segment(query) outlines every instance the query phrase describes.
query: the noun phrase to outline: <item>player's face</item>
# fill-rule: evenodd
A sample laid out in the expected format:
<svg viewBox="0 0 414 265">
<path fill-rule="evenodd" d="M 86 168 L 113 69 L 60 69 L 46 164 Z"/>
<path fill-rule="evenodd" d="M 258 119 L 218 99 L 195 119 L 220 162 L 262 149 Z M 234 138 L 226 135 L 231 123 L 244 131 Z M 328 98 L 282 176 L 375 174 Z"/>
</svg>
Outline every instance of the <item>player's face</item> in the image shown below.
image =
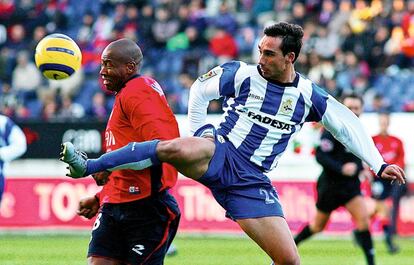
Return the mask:
<svg viewBox="0 0 414 265">
<path fill-rule="evenodd" d="M 349 97 L 344 99 L 343 104 L 351 110 L 355 115 L 359 117 L 362 114 L 363 108 L 361 100 L 357 98 L 351 98 Z"/>
<path fill-rule="evenodd" d="M 388 130 L 389 124 L 390 122 L 389 115 L 385 114 L 380 114 L 379 117 L 379 125 L 381 133 L 386 134 Z"/>
<path fill-rule="evenodd" d="M 101 58 L 101 67 L 100 74 L 104 85 L 108 90 L 117 92 L 121 90 L 124 85 L 125 81 L 128 79 L 127 64 L 121 62 L 117 57 L 116 53 L 109 48 L 106 48 L 103 52 Z"/>
<path fill-rule="evenodd" d="M 292 61 L 292 54 L 294 56 L 293 52 L 290 52 L 284 55 L 280 48 L 282 42 L 282 38 L 278 37 L 271 37 L 265 35 L 261 40 L 258 47 L 260 55 L 258 63 L 261 71 L 264 78 L 278 81 L 284 77 L 287 70 L 291 67 Z"/>
</svg>

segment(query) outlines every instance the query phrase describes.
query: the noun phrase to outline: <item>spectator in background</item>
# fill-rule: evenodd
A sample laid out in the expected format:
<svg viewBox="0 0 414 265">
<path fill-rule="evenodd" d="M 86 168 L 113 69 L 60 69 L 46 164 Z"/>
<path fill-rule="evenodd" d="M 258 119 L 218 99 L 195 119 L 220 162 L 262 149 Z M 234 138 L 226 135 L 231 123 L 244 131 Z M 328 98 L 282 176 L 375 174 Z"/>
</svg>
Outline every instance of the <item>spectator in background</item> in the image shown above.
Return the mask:
<svg viewBox="0 0 414 265">
<path fill-rule="evenodd" d="M 337 84 L 344 89 L 344 92 L 349 93 L 353 93 L 355 88 L 354 86 L 358 76 L 369 76 L 370 73 L 368 65 L 364 61 L 360 61 L 354 52 L 349 51 L 344 54 L 344 62 L 343 69 L 338 73 L 337 78 Z"/>
<path fill-rule="evenodd" d="M 25 135 L 22 131 L 11 119 L 6 116 L 0 114 L 0 204 L 5 188 L 4 164 L 9 162 L 20 157 L 25 153 L 27 148 L 26 139 Z"/>
<path fill-rule="evenodd" d="M 46 27 L 42 26 L 37 26 L 34 30 L 32 35 L 31 42 L 30 40 L 28 51 L 35 51 L 35 49 L 37 45 L 43 37 L 44 38 L 48 33 Z"/>
<path fill-rule="evenodd" d="M 339 1 L 339 8 L 333 15 L 328 25 L 330 32 L 335 33 L 339 33 L 344 26 L 347 25 L 347 21 L 348 21 L 351 15 L 352 7 L 352 2 L 349 0 L 343 0 Z"/>
<path fill-rule="evenodd" d="M 78 103 L 74 102 L 73 102 L 72 98 L 68 95 L 63 95 L 61 99 L 61 106 L 58 111 L 57 115 L 57 119 L 62 120 L 79 119 L 84 117 L 85 113 L 83 106 Z"/>
<path fill-rule="evenodd" d="M 188 103 L 191 85 L 193 84 L 194 80 L 194 78 L 188 73 L 181 73 L 179 76 L 178 80 L 178 84 L 176 86 L 175 90 L 177 91 L 173 98 L 168 99 L 172 101 L 170 105 L 171 106 L 173 106 L 174 113 L 181 114 L 187 114 L 188 110 Z"/>
<path fill-rule="evenodd" d="M 301 25 L 302 27 L 305 25 L 306 17 L 306 8 L 303 2 L 298 1 L 294 3 L 293 2 L 292 11 L 292 18 L 289 20 L 293 23 L 295 23 Z"/>
<path fill-rule="evenodd" d="M 177 57 L 172 53 L 166 51 L 166 47 L 168 40 L 175 36 L 180 28 L 179 20 L 175 18 L 170 12 L 170 11 L 163 7 L 161 7 L 155 10 L 155 21 L 152 27 L 152 32 L 154 39 L 154 46 L 152 49 L 155 54 L 151 55 L 155 58 L 150 58 L 154 63 L 155 67 L 154 72 L 156 72 L 157 78 L 164 80 L 167 84 L 177 73 L 177 69 L 179 69 L 181 61 L 177 61 Z M 168 94 L 168 85 L 163 85 L 167 89 L 166 91 Z M 180 53 L 178 56 L 181 58 Z"/>
<path fill-rule="evenodd" d="M 328 79 L 324 79 L 323 86 L 328 93 L 338 100 L 343 97 L 343 92 L 342 88 L 338 87 L 335 78 L 326 78 Z"/>
<path fill-rule="evenodd" d="M 216 63 L 223 63 L 226 61 L 231 60 L 236 58 L 238 54 L 238 50 L 237 43 L 233 36 L 227 32 L 224 28 L 217 27 L 213 35 L 209 41 L 209 50 L 214 57 L 217 57 Z"/>
<path fill-rule="evenodd" d="M 3 47 L 1 52 L 4 59 L 5 75 L 7 79 L 6 81 L 11 81 L 10 78 L 16 65 L 16 56 L 19 51 L 28 50 L 28 44 L 26 40 L 25 41 L 26 35 L 25 27 L 21 24 L 16 24 L 9 27 L 8 32 L 9 30 L 9 37 L 5 43 Z"/>
<path fill-rule="evenodd" d="M 309 78 L 314 82 L 322 86 L 324 85 L 324 80 L 330 79 L 334 78 L 335 72 L 335 70 L 334 65 L 332 60 L 324 58 L 320 58 L 316 53 L 311 53 L 310 57 L 312 58 L 310 61 L 312 66 L 311 67 L 308 73 Z"/>
<path fill-rule="evenodd" d="M 236 38 L 237 45 L 239 52 L 239 58 L 243 61 L 250 63 L 252 63 L 253 59 L 251 55 L 252 51 L 255 47 L 254 47 L 256 35 L 255 28 L 251 26 L 247 26 L 245 27 L 241 27 L 236 35 L 235 40 Z"/>
<path fill-rule="evenodd" d="M 139 13 L 138 8 L 134 5 L 128 5 L 125 10 L 126 14 L 126 19 L 124 23 L 123 32 L 123 36 L 121 37 L 125 37 L 128 38 L 137 42 L 138 39 L 137 32 L 139 25 L 138 23 L 139 19 Z M 114 36 L 115 40 L 117 36 Z"/>
<path fill-rule="evenodd" d="M 234 36 L 235 35 L 238 28 L 238 25 L 233 12 L 231 12 L 227 2 L 223 1 L 220 5 L 218 14 L 214 17 L 212 18 L 214 22 L 213 21 L 213 25 L 215 25 L 215 27 L 224 29 L 229 34 Z"/>
<path fill-rule="evenodd" d="M 43 121 L 50 122 L 56 121 L 57 120 L 58 112 L 58 104 L 54 96 L 49 94 L 43 99 L 42 110 L 41 116 Z"/>
<path fill-rule="evenodd" d="M 376 202 L 376 203 L 373 215 L 377 215 L 382 225 L 386 246 L 389 253 L 393 254 L 399 252 L 399 247 L 394 244 L 393 240 L 393 236 L 397 231 L 397 224 L 399 209 L 399 205 L 400 199 L 407 186 L 394 185 L 389 181 L 378 178 L 374 176 L 371 187 L 372 196 Z M 378 113 L 379 129 L 380 127 L 379 134 L 373 136 L 373 140 L 377 148 L 381 154 L 385 162 L 389 164 L 395 164 L 399 166 L 403 169 L 405 168 L 405 156 L 404 147 L 402 141 L 397 137 L 389 134 L 390 114 L 386 112 Z M 392 200 L 392 204 L 391 205 L 387 203 L 388 198 Z"/>
<path fill-rule="evenodd" d="M 154 37 L 155 43 L 156 48 L 164 48 L 169 38 L 170 38 L 177 34 L 180 27 L 179 21 L 173 17 L 169 10 L 162 7 L 155 10 L 155 21 L 152 27 L 152 33 Z"/>
<path fill-rule="evenodd" d="M 17 65 L 13 71 L 11 83 L 13 91 L 16 93 L 19 103 L 26 105 L 28 101 L 37 99 L 37 88 L 41 85 L 42 81 L 42 76 L 40 72 L 36 66 L 29 58 L 29 51 L 23 50 L 18 52 L 17 57 Z"/>
<path fill-rule="evenodd" d="M 113 19 L 106 13 L 102 12 L 95 21 L 93 25 L 93 32 L 94 38 L 93 42 L 94 46 L 97 50 L 97 52 L 99 52 L 108 44 L 111 39 L 112 35 L 112 32 L 114 25 Z"/>
<path fill-rule="evenodd" d="M 154 42 L 154 37 L 152 33 L 152 26 L 154 22 L 154 8 L 149 4 L 145 5 L 144 5 L 140 11 L 140 15 L 138 17 L 138 32 L 137 30 L 138 38 L 138 44 L 142 47 L 143 51 L 147 51 L 150 47 L 151 48 Z M 145 67 L 145 63 L 144 61 L 144 65 Z"/>
<path fill-rule="evenodd" d="M 3 83 L 1 87 L 0 106 L 0 112 L 9 117 L 13 117 L 15 114 L 16 110 L 18 106 L 17 96 L 11 88 L 11 85 L 7 83 Z"/>
<path fill-rule="evenodd" d="M 368 56 L 367 61 L 370 67 L 377 70 L 380 73 L 384 71 L 386 67 L 386 66 L 390 64 L 390 60 L 388 56 L 385 56 L 385 53 L 384 48 L 390 36 L 390 33 L 388 27 L 384 25 L 383 25 L 379 27 L 378 28 L 370 45 L 371 45 L 370 49 L 371 53 L 368 53 L 369 57 Z M 382 58 L 379 61 L 378 58 Z"/>
<path fill-rule="evenodd" d="M 338 34 L 330 32 L 329 32 L 328 28 L 321 26 L 316 30 L 316 36 L 314 45 L 314 49 L 317 54 L 323 58 L 332 58 L 335 53 L 339 47 L 339 39 Z"/>
<path fill-rule="evenodd" d="M 69 77 L 65 79 L 61 80 L 49 80 L 49 86 L 45 89 L 47 90 L 52 94 L 56 96 L 60 96 L 62 97 L 66 96 L 73 97 L 77 95 L 84 79 L 84 76 L 83 69 L 81 68 Z"/>
<path fill-rule="evenodd" d="M 378 112 L 376 113 L 388 112 L 390 109 L 389 101 L 386 99 L 384 97 L 381 93 L 375 93 L 370 101 L 370 102 L 369 106 L 367 103 L 367 106 L 365 110 L 371 112 Z M 366 96 L 370 96 L 370 94 L 366 93 Z"/>
<path fill-rule="evenodd" d="M 122 31 L 126 26 L 127 20 L 128 20 L 126 11 L 127 9 L 126 4 L 121 2 L 121 3 L 116 4 L 114 10 L 112 17 L 113 17 L 114 27 L 117 31 Z M 135 26 L 136 28 L 136 23 Z"/>
<path fill-rule="evenodd" d="M 336 5 L 335 1 L 331 0 L 324 0 L 326 1 L 322 1 L 322 5 L 321 10 L 318 17 L 319 23 L 321 26 L 325 26 L 329 25 L 333 17 L 336 10 Z"/>
<path fill-rule="evenodd" d="M 94 20 L 93 14 L 89 13 L 87 13 L 83 15 L 82 20 L 82 24 L 78 30 L 76 38 L 78 44 L 82 50 L 88 47 L 88 44 L 93 40 L 94 36 L 93 28 Z"/>
<path fill-rule="evenodd" d="M 92 104 L 88 110 L 87 109 L 86 114 L 88 117 L 95 118 L 101 121 L 106 120 L 108 116 L 108 110 L 106 106 L 106 100 L 105 96 L 102 92 L 98 92 L 96 93 L 95 93 L 92 99 Z"/>
</svg>

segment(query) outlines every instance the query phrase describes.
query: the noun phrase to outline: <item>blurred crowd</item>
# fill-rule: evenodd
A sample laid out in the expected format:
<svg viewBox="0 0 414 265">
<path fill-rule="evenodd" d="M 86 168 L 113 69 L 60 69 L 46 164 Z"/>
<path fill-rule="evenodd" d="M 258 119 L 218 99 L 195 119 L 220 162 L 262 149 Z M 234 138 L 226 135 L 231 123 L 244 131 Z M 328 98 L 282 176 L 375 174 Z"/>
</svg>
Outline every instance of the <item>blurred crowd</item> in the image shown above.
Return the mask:
<svg viewBox="0 0 414 265">
<path fill-rule="evenodd" d="M 263 27 L 275 21 L 287 21 L 301 25 L 305 32 L 303 49 L 296 63 L 296 70 L 313 80 L 335 97 L 340 97 L 343 93 L 354 92 L 364 96 L 366 111 L 378 111 L 405 112 L 414 111 L 414 0 L 374 0 L 370 1 L 354 0 L 304 0 L 300 1 L 270 0 L 140 0 L 133 1 L 117 0 L 84 1 L 80 0 L 0 0 L 0 112 L 16 119 L 42 119 L 46 121 L 65 121 L 69 119 L 107 119 L 113 102 L 113 95 L 104 90 L 99 77 L 100 55 L 103 49 L 109 42 L 122 37 L 133 39 L 140 45 L 144 54 L 143 74 L 153 76 L 163 87 L 171 107 L 177 115 L 186 113 L 190 86 L 197 77 L 214 66 L 229 60 L 241 60 L 254 64 L 258 59 L 257 44 L 262 35 Z M 39 40 L 51 33 L 63 33 L 73 38 L 81 48 L 83 56 L 82 69 L 68 79 L 61 81 L 52 81 L 44 78 L 34 64 L 34 50 Z M 210 103 L 209 112 L 216 113 L 221 111 L 220 101 Z"/>
</svg>

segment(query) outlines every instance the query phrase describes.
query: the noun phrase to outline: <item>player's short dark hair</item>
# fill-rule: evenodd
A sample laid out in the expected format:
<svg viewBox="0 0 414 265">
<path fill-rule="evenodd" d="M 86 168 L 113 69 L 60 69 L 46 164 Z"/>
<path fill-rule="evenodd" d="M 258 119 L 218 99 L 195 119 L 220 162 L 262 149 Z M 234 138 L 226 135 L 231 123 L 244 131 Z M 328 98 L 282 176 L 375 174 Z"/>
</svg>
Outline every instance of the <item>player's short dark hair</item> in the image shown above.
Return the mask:
<svg viewBox="0 0 414 265">
<path fill-rule="evenodd" d="M 341 98 L 341 102 L 343 103 L 344 102 L 346 98 L 358 99 L 361 103 L 362 107 L 364 105 L 364 101 L 361 95 L 360 95 L 356 93 L 345 93 L 347 94 L 343 94 Z"/>
<path fill-rule="evenodd" d="M 304 33 L 303 28 L 296 24 L 292 24 L 285 22 L 280 22 L 269 26 L 264 29 L 264 35 L 272 37 L 281 37 L 282 41 L 280 49 L 282 50 L 283 56 L 290 52 L 294 52 L 295 56 L 294 63 L 299 56 L 302 45 L 302 40 Z"/>
</svg>

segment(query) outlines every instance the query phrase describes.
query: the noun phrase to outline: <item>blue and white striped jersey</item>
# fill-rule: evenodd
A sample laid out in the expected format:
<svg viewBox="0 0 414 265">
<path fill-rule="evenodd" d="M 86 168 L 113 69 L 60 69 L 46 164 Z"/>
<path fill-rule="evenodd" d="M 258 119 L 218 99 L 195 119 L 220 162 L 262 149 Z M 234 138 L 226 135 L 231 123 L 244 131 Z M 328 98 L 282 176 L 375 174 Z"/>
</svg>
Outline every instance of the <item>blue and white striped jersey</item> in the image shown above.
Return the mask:
<svg viewBox="0 0 414 265">
<path fill-rule="evenodd" d="M 347 108 L 338 102 L 310 80 L 297 73 L 293 82 L 285 84 L 268 81 L 261 76 L 257 66 L 234 61 L 216 67 L 207 73 L 199 77 L 190 89 L 189 112 L 190 128 L 192 132 L 204 125 L 209 101 L 224 96 L 224 116 L 217 131 L 234 145 L 241 157 L 256 164 L 266 172 L 274 168 L 294 135 L 298 133 L 305 122 L 320 122 L 341 142 L 359 157 L 368 163 L 374 171 L 378 172 L 384 163 L 371 138 L 365 131 L 358 118 Z"/>
<path fill-rule="evenodd" d="M 11 119 L 4 115 L 0 115 L 0 175 L 4 174 L 3 173 L 3 167 L 5 162 L 9 162 L 19 157 L 25 153 L 27 147 L 25 135 L 22 131 Z"/>
</svg>

